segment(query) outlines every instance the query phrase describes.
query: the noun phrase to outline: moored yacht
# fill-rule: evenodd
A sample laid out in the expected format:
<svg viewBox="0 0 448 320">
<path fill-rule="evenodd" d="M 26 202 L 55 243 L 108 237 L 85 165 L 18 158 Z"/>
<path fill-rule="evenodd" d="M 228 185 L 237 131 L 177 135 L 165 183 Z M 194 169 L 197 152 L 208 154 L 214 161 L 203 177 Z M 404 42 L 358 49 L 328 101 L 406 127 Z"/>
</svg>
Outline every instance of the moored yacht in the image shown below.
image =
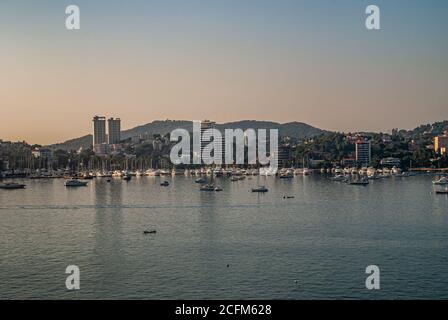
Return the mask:
<svg viewBox="0 0 448 320">
<path fill-rule="evenodd" d="M 216 187 L 212 184 L 208 185 L 204 185 L 200 187 L 200 191 L 215 191 Z"/>
<path fill-rule="evenodd" d="M 294 178 L 294 174 L 290 172 L 283 172 L 285 173 L 281 173 L 279 177 L 281 178 L 279 179 L 290 179 Z"/>
<path fill-rule="evenodd" d="M 75 179 L 70 179 L 72 180 L 67 180 L 64 185 L 67 187 L 76 187 L 87 186 L 88 182 L 84 181 L 80 181 Z"/>
<path fill-rule="evenodd" d="M 195 180 L 195 183 L 197 183 L 201 184 L 206 182 L 206 179 L 202 178 L 199 178 Z"/>
<path fill-rule="evenodd" d="M 444 188 L 446 189 L 440 190 L 436 190 L 436 194 L 444 194 L 448 195 L 448 187 Z"/>
<path fill-rule="evenodd" d="M 10 182 L 8 183 L 1 183 L 0 185 L 0 189 L 5 189 L 9 190 L 16 189 L 23 189 L 27 186 L 23 184 L 13 183 L 15 182 Z"/>
<path fill-rule="evenodd" d="M 263 193 L 268 192 L 268 189 L 264 186 L 258 186 L 260 187 L 252 188 L 251 190 L 252 192 L 256 192 Z"/>
<path fill-rule="evenodd" d="M 364 178 L 359 178 L 361 179 L 352 180 L 348 182 L 351 185 L 359 185 L 364 186 L 369 184 L 370 183 L 368 179 Z"/>
<path fill-rule="evenodd" d="M 438 179 L 434 180 L 433 183 L 435 185 L 444 185 L 448 184 L 448 178 L 445 176 L 443 176 Z"/>
</svg>

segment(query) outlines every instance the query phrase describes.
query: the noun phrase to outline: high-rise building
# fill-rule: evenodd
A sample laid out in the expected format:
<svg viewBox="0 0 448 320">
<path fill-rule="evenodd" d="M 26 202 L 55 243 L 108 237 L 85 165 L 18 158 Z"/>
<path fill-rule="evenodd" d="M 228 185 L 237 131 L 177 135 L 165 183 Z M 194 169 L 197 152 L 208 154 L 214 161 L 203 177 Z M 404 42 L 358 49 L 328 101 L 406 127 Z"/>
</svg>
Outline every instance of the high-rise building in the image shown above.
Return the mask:
<svg viewBox="0 0 448 320">
<path fill-rule="evenodd" d="M 443 154 L 447 153 L 448 147 L 448 131 L 444 131 L 446 132 L 442 135 L 436 136 L 434 139 L 434 146 L 435 152 L 440 154 L 441 155 L 445 155 Z"/>
<path fill-rule="evenodd" d="M 109 118 L 108 121 L 108 143 L 111 144 L 118 144 L 121 140 L 121 119 L 119 118 Z"/>
<path fill-rule="evenodd" d="M 205 163 L 210 161 L 209 157 L 206 155 L 204 158 L 203 152 L 204 148 L 210 143 L 210 137 L 206 137 L 204 140 L 204 134 L 206 130 L 213 129 L 216 123 L 208 120 L 203 120 L 205 121 L 201 121 L 201 155 L 202 163 Z M 219 155 L 222 159 L 222 155 L 223 154 Z"/>
<path fill-rule="evenodd" d="M 359 138 L 356 142 L 356 161 L 359 166 L 363 167 L 367 167 L 370 165 L 371 159 L 371 142 L 366 139 L 362 138 Z"/>
<path fill-rule="evenodd" d="M 291 149 L 290 145 L 282 145 L 278 147 L 278 166 L 282 168 L 287 167 L 289 164 L 290 166 L 291 158 Z"/>
<path fill-rule="evenodd" d="M 93 119 L 93 142 L 94 148 L 96 144 L 97 145 L 102 144 L 107 142 L 106 139 L 106 118 L 101 116 L 95 116 Z"/>
</svg>

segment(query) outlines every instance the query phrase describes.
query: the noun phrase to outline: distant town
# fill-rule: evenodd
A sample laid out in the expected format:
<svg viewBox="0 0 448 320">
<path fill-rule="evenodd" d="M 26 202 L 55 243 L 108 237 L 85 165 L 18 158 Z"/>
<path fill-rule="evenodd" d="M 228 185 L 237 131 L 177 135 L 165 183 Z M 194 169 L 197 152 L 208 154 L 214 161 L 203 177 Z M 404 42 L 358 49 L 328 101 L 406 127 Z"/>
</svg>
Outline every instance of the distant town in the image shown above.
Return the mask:
<svg viewBox="0 0 448 320">
<path fill-rule="evenodd" d="M 442 170 L 448 168 L 448 120 L 421 126 L 413 130 L 403 130 L 393 129 L 391 133 L 370 133 L 366 132 L 346 133 L 324 131 L 302 138 L 297 135 L 280 134 L 278 160 L 280 168 L 330 169 L 335 168 L 390 168 L 395 167 L 407 170 Z M 25 142 L 0 141 L 0 167 L 3 177 L 12 176 L 27 176 L 39 171 L 49 171 L 64 170 L 69 172 L 126 170 L 171 169 L 182 169 L 186 165 L 174 166 L 169 157 L 171 147 L 176 143 L 171 141 L 169 133 L 144 132 L 127 138 L 122 138 L 121 118 L 107 118 L 103 116 L 95 116 L 92 120 L 92 139 L 90 148 L 81 147 L 75 150 L 68 150 L 54 146 L 31 145 Z M 200 124 L 208 128 L 214 128 L 215 122 L 205 120 Z M 254 169 L 255 165 L 239 165 L 239 166 Z"/>
</svg>

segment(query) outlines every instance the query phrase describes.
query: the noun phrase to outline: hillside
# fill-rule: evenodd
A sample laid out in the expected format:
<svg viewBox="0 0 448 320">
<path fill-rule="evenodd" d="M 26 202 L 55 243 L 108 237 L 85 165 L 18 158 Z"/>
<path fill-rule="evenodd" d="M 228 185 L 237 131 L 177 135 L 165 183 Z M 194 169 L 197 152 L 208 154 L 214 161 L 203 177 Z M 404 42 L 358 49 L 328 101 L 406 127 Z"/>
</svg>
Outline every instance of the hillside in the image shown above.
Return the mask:
<svg viewBox="0 0 448 320">
<path fill-rule="evenodd" d="M 279 129 L 280 136 L 289 136 L 300 139 L 315 136 L 327 131 L 325 131 L 301 122 L 293 122 L 282 124 L 274 122 L 250 120 L 244 120 L 242 121 L 232 122 L 216 125 L 217 129 L 222 130 L 226 128 L 231 129 L 239 128 L 244 130 L 249 128 L 258 129 Z M 122 131 L 122 138 L 125 139 L 147 133 L 152 134 L 159 134 L 164 135 L 177 128 L 183 128 L 189 131 L 192 130 L 192 121 L 176 120 L 166 120 L 164 121 L 158 120 L 150 123 L 127 130 Z M 92 146 L 92 135 L 86 135 L 81 137 L 69 140 L 62 143 L 55 144 L 48 146 L 53 149 L 72 150 L 76 150 L 81 147 L 88 148 Z"/>
</svg>

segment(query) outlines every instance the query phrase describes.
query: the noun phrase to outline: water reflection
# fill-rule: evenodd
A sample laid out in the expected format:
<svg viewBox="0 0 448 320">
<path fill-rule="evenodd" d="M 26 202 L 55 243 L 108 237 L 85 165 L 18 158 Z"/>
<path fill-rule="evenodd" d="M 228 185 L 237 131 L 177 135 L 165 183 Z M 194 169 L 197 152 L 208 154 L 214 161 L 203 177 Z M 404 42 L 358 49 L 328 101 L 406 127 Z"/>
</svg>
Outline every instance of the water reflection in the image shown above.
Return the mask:
<svg viewBox="0 0 448 320">
<path fill-rule="evenodd" d="M 105 290 L 110 292 L 114 289 L 119 289 L 119 282 L 122 277 L 122 273 L 125 272 L 126 260 L 123 253 L 124 247 L 122 240 L 123 214 L 122 205 L 122 200 L 123 190 L 122 181 L 116 180 L 108 182 L 104 179 L 99 179 L 95 181 L 94 191 L 95 215 L 93 230 L 94 236 L 94 241 L 93 252 L 90 256 L 91 260 L 90 263 L 91 275 L 95 277 L 95 281 L 92 290 L 98 294 Z"/>
</svg>

